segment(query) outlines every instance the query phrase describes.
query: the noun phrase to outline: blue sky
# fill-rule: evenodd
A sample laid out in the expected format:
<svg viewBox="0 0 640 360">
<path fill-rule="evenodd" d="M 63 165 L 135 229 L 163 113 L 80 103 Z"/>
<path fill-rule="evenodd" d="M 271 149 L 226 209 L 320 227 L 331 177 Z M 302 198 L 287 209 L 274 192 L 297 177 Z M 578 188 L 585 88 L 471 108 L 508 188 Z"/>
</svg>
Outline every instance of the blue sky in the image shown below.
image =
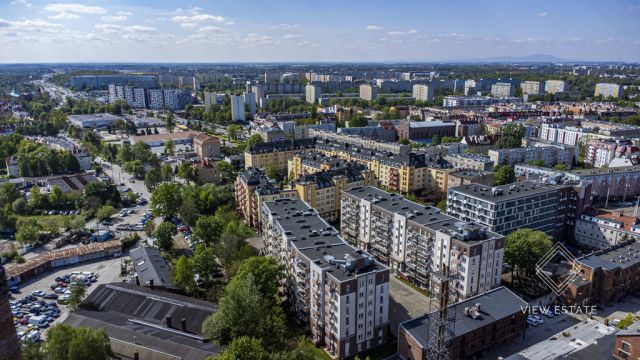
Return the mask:
<svg viewBox="0 0 640 360">
<path fill-rule="evenodd" d="M 85 61 L 222 62 L 321 61 L 438 61 L 524 55 L 542 53 L 575 60 L 601 60 L 640 61 L 640 0 L 458 0 L 424 1 L 396 0 L 391 1 L 359 0 L 254 0 L 166 1 L 115 0 L 62 2 L 30 0 L 0 0 L 0 62 L 81 62 Z"/>
</svg>

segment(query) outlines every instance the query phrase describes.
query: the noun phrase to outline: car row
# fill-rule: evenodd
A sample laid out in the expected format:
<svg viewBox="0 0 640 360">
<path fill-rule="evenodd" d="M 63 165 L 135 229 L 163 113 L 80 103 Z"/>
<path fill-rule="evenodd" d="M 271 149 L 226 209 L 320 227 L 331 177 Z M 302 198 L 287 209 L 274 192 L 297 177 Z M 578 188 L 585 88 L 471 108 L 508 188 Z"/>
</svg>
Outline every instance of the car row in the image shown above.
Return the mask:
<svg viewBox="0 0 640 360">
<path fill-rule="evenodd" d="M 61 211 L 55 210 L 49 210 L 51 211 L 46 211 L 45 214 L 50 215 L 78 215 L 80 214 L 80 210 L 59 210 Z"/>
<path fill-rule="evenodd" d="M 527 316 L 527 323 L 532 326 L 536 326 L 539 325 L 544 324 L 544 319 L 539 315 L 535 314 L 531 314 Z M 555 312 L 549 309 L 541 312 L 541 314 L 547 316 L 548 318 L 552 318 L 556 316 Z"/>
<path fill-rule="evenodd" d="M 31 341 L 36 342 L 40 340 L 41 336 L 39 330 L 46 328 L 62 314 L 56 302 L 54 301 L 47 302 L 43 300 L 38 300 L 38 296 L 28 295 L 21 299 L 9 301 L 17 334 L 22 341 Z"/>
</svg>

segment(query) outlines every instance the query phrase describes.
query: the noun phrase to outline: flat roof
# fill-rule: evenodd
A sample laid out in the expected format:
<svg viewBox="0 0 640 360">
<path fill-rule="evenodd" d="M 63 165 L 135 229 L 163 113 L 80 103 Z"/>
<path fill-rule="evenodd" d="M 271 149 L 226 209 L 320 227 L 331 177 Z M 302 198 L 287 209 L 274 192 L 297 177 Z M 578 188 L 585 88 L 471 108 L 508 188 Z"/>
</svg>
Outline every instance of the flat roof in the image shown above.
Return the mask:
<svg viewBox="0 0 640 360">
<path fill-rule="evenodd" d="M 593 175 L 599 175 L 614 174 L 636 172 L 640 172 L 640 165 L 635 165 L 631 166 L 606 168 L 580 169 L 573 170 L 563 171 L 565 173 L 573 175 L 580 175 L 584 176 Z"/>
<path fill-rule="evenodd" d="M 173 140 L 190 138 L 192 139 L 201 134 L 201 133 L 193 131 L 183 131 L 181 132 L 175 132 L 171 133 L 157 134 L 138 136 L 131 136 L 131 140 L 134 142 L 143 141 L 143 142 L 163 140 Z"/>
<path fill-rule="evenodd" d="M 599 268 L 606 270 L 612 270 L 618 268 L 624 269 L 637 264 L 640 262 L 640 243 L 632 240 L 628 242 L 606 250 L 600 250 L 577 259 L 577 262 L 592 269 Z"/>
<path fill-rule="evenodd" d="M 567 185 L 560 185 L 542 184 L 528 181 L 516 183 L 492 187 L 475 183 L 454 187 L 449 189 L 450 192 L 458 193 L 490 202 L 494 203 L 516 199 L 555 191 L 567 187 Z M 496 189 L 501 191 L 501 193 L 493 191 Z"/>
<path fill-rule="evenodd" d="M 447 329 L 447 335 L 449 339 L 461 336 L 493 323 L 498 320 L 522 311 L 522 307 L 526 307 L 528 303 L 503 286 L 501 286 L 479 295 L 472 297 L 453 305 L 448 306 L 451 309 L 455 308 L 455 324 L 454 329 Z M 409 333 L 425 348 L 427 347 L 429 335 L 429 328 L 430 314 L 424 315 L 399 324 Z M 466 307 L 473 308 L 476 304 L 480 304 L 479 316 L 476 318 L 463 314 Z"/>
</svg>

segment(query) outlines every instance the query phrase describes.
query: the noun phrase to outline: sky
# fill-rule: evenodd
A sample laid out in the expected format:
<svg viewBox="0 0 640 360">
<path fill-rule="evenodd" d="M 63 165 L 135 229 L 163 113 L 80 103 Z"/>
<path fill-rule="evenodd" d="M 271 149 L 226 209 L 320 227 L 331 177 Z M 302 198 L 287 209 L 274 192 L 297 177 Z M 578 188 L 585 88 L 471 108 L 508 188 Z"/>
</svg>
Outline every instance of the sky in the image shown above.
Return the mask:
<svg viewBox="0 0 640 360">
<path fill-rule="evenodd" d="M 479 59 L 503 56 L 523 56 L 538 53 L 574 60 L 640 62 L 640 0 L 438 0 L 211 0 L 207 1 L 113 0 L 66 2 L 28 0 L 0 0 L 0 63 L 73 62 L 314 62 L 441 61 Z"/>
</svg>

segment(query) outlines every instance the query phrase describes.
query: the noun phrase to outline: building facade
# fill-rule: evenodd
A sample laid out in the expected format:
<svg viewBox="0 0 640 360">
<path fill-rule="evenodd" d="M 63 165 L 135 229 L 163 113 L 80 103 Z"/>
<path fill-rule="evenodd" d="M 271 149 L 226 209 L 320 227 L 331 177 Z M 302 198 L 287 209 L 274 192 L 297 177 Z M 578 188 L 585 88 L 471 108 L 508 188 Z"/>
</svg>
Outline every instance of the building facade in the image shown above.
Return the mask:
<svg viewBox="0 0 640 360">
<path fill-rule="evenodd" d="M 545 92 L 551 94 L 553 94 L 565 92 L 569 90 L 568 86 L 566 81 L 560 80 L 547 80 L 545 83 Z"/>
<path fill-rule="evenodd" d="M 423 84 L 416 84 L 414 85 L 413 86 L 413 91 L 412 96 L 418 101 L 433 101 L 434 97 L 434 91 L 435 89 L 431 86 Z"/>
<path fill-rule="evenodd" d="M 241 95 L 231 95 L 231 109 L 232 121 L 245 121 L 245 106 L 244 97 Z"/>
<path fill-rule="evenodd" d="M 545 84 L 539 81 L 526 81 L 521 85 L 523 94 L 534 95 L 540 95 L 544 93 L 544 88 Z"/>
<path fill-rule="evenodd" d="M 361 84 L 359 88 L 359 95 L 361 99 L 370 101 L 376 99 L 378 94 L 378 87 L 374 85 L 368 84 Z"/>
<path fill-rule="evenodd" d="M 584 211 L 576 221 L 575 232 L 574 236 L 576 241 L 582 245 L 592 248 L 600 249 L 604 249 L 618 245 L 632 239 L 640 240 L 640 218 L 625 215 L 621 212 L 609 212 L 591 208 Z"/>
<path fill-rule="evenodd" d="M 623 89 L 622 85 L 617 84 L 613 83 L 597 83 L 595 86 L 594 97 L 611 98 L 618 98 L 622 97 L 623 93 Z"/>
<path fill-rule="evenodd" d="M 285 277 L 282 281 L 283 292 L 297 317 L 308 329 L 311 339 L 316 345 L 321 346 L 334 358 L 345 359 L 388 342 L 389 324 L 389 270 L 370 255 L 347 244 L 330 225 L 303 201 L 283 199 L 262 204 L 263 220 L 262 233 L 266 254 L 274 257 L 285 269 Z"/>
</svg>

